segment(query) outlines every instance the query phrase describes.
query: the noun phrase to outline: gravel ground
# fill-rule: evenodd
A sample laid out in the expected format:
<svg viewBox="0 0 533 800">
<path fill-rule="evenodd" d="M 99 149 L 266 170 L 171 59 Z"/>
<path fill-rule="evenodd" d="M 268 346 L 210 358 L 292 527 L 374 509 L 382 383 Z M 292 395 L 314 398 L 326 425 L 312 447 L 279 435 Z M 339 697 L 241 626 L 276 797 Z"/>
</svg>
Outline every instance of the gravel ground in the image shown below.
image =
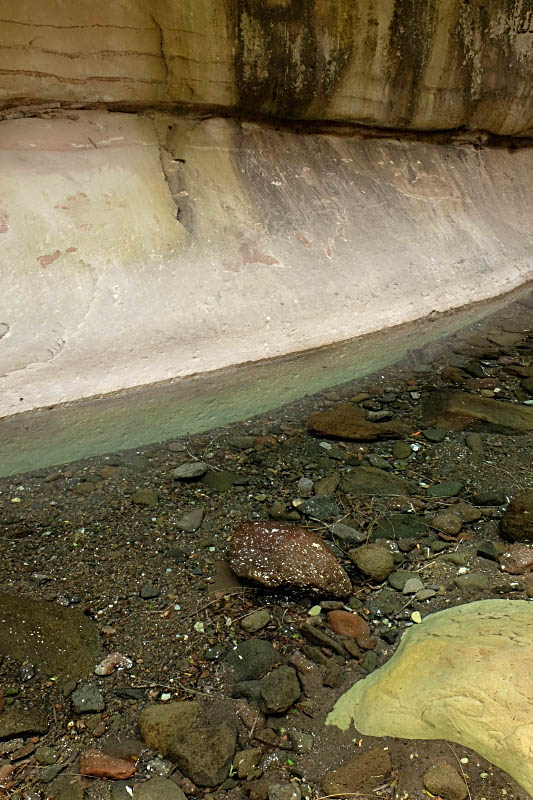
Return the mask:
<svg viewBox="0 0 533 800">
<path fill-rule="evenodd" d="M 466 780 L 471 799 L 528 798 L 527 793 L 505 774 L 468 749 L 442 741 L 378 740 L 324 728 L 324 719 L 341 693 L 392 655 L 404 629 L 413 624 L 413 613 L 427 614 L 472 600 L 496 597 L 524 599 L 533 596 L 533 585 L 527 574 L 511 575 L 502 570 L 499 557 L 505 546 L 498 527 L 510 498 L 533 486 L 532 432 L 516 433 L 501 423 L 472 422 L 466 429 L 450 430 L 426 423 L 427 401 L 439 392 L 454 390 L 526 410 L 532 397 L 533 302 L 522 301 L 384 371 L 302 400 L 259 417 L 200 435 L 0 480 L 1 562 L 0 612 L 8 608 L 24 620 L 17 636 L 0 627 L 0 632 L 0 776 L 0 796 L 11 798 L 127 798 L 132 788 L 158 773 L 186 794 L 224 799 L 322 797 L 324 775 L 361 750 L 388 746 L 393 770 L 362 797 L 426 798 L 423 776 L 436 761 L 448 761 Z M 271 642 L 283 663 L 309 643 L 300 626 L 313 618 L 320 601 L 319 629 L 336 639 L 327 624 L 326 611 L 338 598 L 289 586 L 268 587 L 234 576 L 227 567 L 228 543 L 240 522 L 270 520 L 291 521 L 321 535 L 352 579 L 352 594 L 337 605 L 358 611 L 368 622 L 377 646 L 352 657 L 321 649 L 330 669 L 322 664 L 322 684 L 278 715 L 261 715 L 255 729 L 246 717 L 255 710 L 236 697 L 226 654 L 242 641 L 259 638 Z M 208 726 L 226 718 L 237 724 L 237 751 L 259 748 L 258 762 L 240 779 L 232 766 L 229 778 L 218 787 L 199 787 L 171 759 L 161 758 L 142 741 L 137 724 L 140 712 L 150 703 L 164 704 L 186 700 L 197 700 Z M 308 430 L 309 415 L 346 403 L 404 424 L 406 432 L 401 438 L 369 442 L 313 435 Z M 429 596 L 408 595 L 357 570 L 347 551 L 391 527 L 391 522 L 418 525 L 406 539 L 385 538 L 380 542 L 393 553 L 395 568 L 416 574 Z M 401 496 L 358 495 L 346 490 L 344 479 L 362 464 L 409 481 L 412 489 Z M 125 782 L 80 775 L 79 755 L 89 749 L 128 758 L 136 773 Z M 123 665 L 106 677 L 88 673 L 83 654 L 95 665 L 109 652 L 124 655 Z M 88 713 L 75 709 L 75 693 L 89 684 L 98 689 L 104 705 Z M 475 510 L 457 531 L 446 517 L 440 531 L 432 523 L 437 512 L 452 512 L 462 502 Z M 35 614 L 58 615 L 55 633 L 44 642 L 35 642 Z M 459 491 L 432 497 L 430 487 L 447 480 L 461 483 Z M 258 609 L 265 624 L 256 632 L 245 617 Z M 24 716 L 25 725 L 4 723 L 11 712 Z M 314 495 L 319 505 L 305 515 L 305 502 Z M 484 541 L 492 543 L 490 554 L 477 552 Z"/>
</svg>

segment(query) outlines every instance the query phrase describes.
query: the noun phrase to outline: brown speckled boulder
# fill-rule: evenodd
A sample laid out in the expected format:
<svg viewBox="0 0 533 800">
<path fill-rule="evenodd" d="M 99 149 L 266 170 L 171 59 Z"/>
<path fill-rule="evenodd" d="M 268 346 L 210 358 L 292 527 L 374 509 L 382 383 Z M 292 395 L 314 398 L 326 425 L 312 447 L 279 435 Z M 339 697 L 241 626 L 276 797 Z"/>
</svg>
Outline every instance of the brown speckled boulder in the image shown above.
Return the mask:
<svg viewBox="0 0 533 800">
<path fill-rule="evenodd" d="M 336 558 L 318 535 L 296 525 L 271 521 L 242 523 L 235 531 L 231 542 L 229 562 L 231 569 L 239 576 L 257 581 L 269 587 L 288 586 L 303 588 L 315 588 L 334 596 L 347 596 L 351 591 L 351 583 L 349 577 Z"/>
</svg>

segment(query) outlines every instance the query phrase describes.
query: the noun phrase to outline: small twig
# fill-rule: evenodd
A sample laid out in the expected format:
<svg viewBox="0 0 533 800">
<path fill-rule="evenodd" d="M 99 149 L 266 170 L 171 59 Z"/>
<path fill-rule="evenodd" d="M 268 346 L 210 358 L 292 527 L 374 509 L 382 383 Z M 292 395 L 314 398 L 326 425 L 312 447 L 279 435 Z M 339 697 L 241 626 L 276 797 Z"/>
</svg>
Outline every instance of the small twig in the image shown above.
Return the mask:
<svg viewBox="0 0 533 800">
<path fill-rule="evenodd" d="M 460 760 L 451 746 L 448 742 L 444 742 L 448 747 L 457 761 L 459 765 L 462 775 L 464 781 L 467 789 L 469 800 L 472 800 L 472 798 L 468 783 L 468 780 Z"/>
</svg>

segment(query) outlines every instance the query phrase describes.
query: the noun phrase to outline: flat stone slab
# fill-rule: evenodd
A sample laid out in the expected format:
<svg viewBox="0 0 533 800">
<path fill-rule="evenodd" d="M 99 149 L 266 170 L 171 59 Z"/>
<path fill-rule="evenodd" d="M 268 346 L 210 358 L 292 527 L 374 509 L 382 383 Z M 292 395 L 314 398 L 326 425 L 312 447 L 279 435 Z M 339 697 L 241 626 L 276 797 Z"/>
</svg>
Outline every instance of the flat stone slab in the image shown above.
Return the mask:
<svg viewBox="0 0 533 800">
<path fill-rule="evenodd" d="M 426 617 L 421 624 L 408 629 L 393 657 L 378 670 L 356 684 L 338 700 L 326 723 L 346 730 L 352 722 L 360 733 L 371 736 L 395 736 L 410 739 L 445 739 L 469 747 L 507 772 L 529 792 L 533 794 L 533 725 L 531 711 L 533 704 L 533 616 L 531 604 L 526 601 L 484 600 L 455 607 Z"/>
<path fill-rule="evenodd" d="M 99 635 L 94 625 L 80 611 L 34 600 L 29 596 L 11 595 L 0 593 L 0 656 L 8 655 L 22 662 L 27 660 L 34 664 L 44 675 L 77 680 L 93 672 L 94 668 L 103 656 Z"/>
</svg>

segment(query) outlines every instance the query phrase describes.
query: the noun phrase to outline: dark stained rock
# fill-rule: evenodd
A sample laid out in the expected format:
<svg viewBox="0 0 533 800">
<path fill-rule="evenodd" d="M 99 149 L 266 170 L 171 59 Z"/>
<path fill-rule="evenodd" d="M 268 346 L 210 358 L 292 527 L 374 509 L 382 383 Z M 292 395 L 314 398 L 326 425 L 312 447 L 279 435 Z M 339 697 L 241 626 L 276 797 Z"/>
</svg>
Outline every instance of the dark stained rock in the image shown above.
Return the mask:
<svg viewBox="0 0 533 800">
<path fill-rule="evenodd" d="M 227 778 L 236 748 L 236 742 L 237 738 L 236 727 L 226 720 L 205 728 L 191 728 L 184 737 L 173 742 L 168 753 L 169 758 L 176 762 L 183 774 L 198 786 L 216 786 L 221 783 Z"/>
<path fill-rule="evenodd" d="M 371 537 L 372 540 L 381 539 L 388 539 L 392 540 L 403 539 L 415 539 L 427 533 L 429 529 L 427 520 L 414 514 L 404 514 L 399 513 L 388 515 L 380 521 L 378 525 L 372 530 Z"/>
<path fill-rule="evenodd" d="M 235 531 L 231 541 L 229 562 L 232 570 L 238 575 L 272 587 L 284 585 L 295 586 L 302 588 L 314 588 L 335 596 L 346 596 L 351 590 L 350 579 L 336 558 L 318 535 L 295 525 L 267 521 L 243 523 Z"/>
<path fill-rule="evenodd" d="M 526 406 L 483 397 L 465 392 L 444 392 L 433 392 L 426 401 L 423 408 L 423 417 L 425 424 L 449 430 L 461 430 L 469 426 L 473 423 L 483 423 L 490 426 L 490 429 L 505 432 L 525 432 L 533 430 L 533 408 Z"/>
<path fill-rule="evenodd" d="M 352 470 L 343 477 L 341 484 L 342 489 L 348 494 L 356 496 L 365 496 L 369 495 L 380 496 L 386 496 L 405 495 L 410 493 L 412 487 L 409 481 L 396 475 L 370 466 L 366 467 L 362 466 Z"/>
<path fill-rule="evenodd" d="M 345 403 L 326 411 L 313 413 L 309 418 L 308 425 L 310 432 L 316 435 L 356 441 L 372 441 L 380 439 L 387 439 L 400 438 L 409 432 L 403 423 L 395 421 L 372 422 L 367 419 L 365 411 L 357 406 Z"/>
<path fill-rule="evenodd" d="M 510 503 L 500 523 L 500 528 L 502 536 L 509 541 L 524 543 L 533 542 L 533 489 L 530 489 L 517 495 Z"/>
<path fill-rule="evenodd" d="M 261 639 L 249 639 L 241 642 L 232 650 L 228 654 L 225 660 L 232 670 L 236 681 L 249 681 L 261 678 L 271 670 L 279 659 L 279 654 L 269 641 Z"/>
<path fill-rule="evenodd" d="M 22 662 L 29 660 L 46 676 L 57 676 L 63 679 L 69 678 L 77 680 L 93 672 L 95 666 L 101 659 L 103 654 L 99 635 L 95 625 L 79 611 L 54 604 L 40 602 L 23 595 L 1 593 L 0 598 L 0 656 L 8 655 Z"/>
<path fill-rule="evenodd" d="M 261 694 L 264 702 L 265 710 L 270 713 L 283 713 L 299 699 L 301 692 L 301 687 L 295 669 L 289 666 L 282 666 L 271 672 L 261 680 Z"/>
</svg>

